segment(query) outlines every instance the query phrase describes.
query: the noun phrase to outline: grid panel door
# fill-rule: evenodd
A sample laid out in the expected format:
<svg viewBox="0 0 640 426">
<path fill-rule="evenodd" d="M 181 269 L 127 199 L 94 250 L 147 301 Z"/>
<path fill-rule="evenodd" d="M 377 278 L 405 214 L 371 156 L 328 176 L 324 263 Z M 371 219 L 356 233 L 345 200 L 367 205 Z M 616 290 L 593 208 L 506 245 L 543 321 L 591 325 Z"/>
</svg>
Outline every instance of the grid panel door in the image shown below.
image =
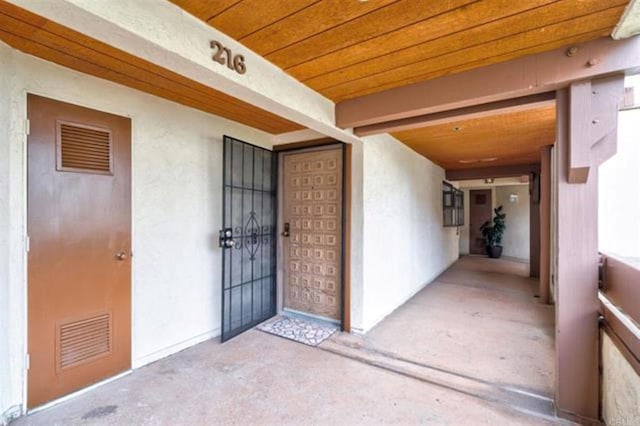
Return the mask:
<svg viewBox="0 0 640 426">
<path fill-rule="evenodd" d="M 284 195 L 283 218 L 286 227 L 289 223 L 290 234 L 283 244 L 284 276 L 284 307 L 296 311 L 340 321 L 342 316 L 342 148 L 292 154 L 284 156 Z"/>
<path fill-rule="evenodd" d="M 221 244 L 223 252 L 222 283 L 222 341 L 227 340 L 271 317 L 276 314 L 276 219 L 277 158 L 274 153 L 224 135 L 224 164 L 223 217 L 224 231 L 228 232 L 230 244 Z"/>
</svg>

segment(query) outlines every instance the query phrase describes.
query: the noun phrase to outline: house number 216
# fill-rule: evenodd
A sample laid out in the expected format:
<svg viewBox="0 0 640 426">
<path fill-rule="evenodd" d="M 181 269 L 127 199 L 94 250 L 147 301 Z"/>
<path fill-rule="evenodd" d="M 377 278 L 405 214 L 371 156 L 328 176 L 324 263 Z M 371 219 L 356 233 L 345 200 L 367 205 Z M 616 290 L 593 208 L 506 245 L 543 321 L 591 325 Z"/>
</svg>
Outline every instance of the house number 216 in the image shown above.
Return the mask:
<svg viewBox="0 0 640 426">
<path fill-rule="evenodd" d="M 220 42 L 216 41 L 211 41 L 211 47 L 214 51 L 212 59 L 222 65 L 227 65 L 230 69 L 235 71 L 239 74 L 244 74 L 246 71 L 245 59 L 243 55 L 239 54 L 234 56 L 229 48 L 223 46 Z"/>
</svg>

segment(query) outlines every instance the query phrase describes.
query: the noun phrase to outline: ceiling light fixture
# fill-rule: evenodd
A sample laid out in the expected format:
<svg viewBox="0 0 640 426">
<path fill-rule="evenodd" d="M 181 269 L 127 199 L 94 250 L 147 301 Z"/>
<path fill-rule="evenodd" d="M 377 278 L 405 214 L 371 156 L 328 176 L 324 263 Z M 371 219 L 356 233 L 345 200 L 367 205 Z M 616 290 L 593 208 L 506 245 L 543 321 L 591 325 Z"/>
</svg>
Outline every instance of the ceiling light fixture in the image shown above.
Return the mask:
<svg viewBox="0 0 640 426">
<path fill-rule="evenodd" d="M 479 161 L 474 159 L 472 160 L 459 160 L 460 163 L 465 164 L 475 163 Z"/>
<path fill-rule="evenodd" d="M 458 126 L 454 126 L 456 127 L 453 127 L 453 131 L 458 132 L 462 129 L 462 128 Z"/>
<path fill-rule="evenodd" d="M 485 178 L 484 181 L 486 184 L 490 184 L 494 182 L 494 178 Z"/>
<path fill-rule="evenodd" d="M 495 161 L 499 158 L 495 157 L 492 157 L 488 158 L 484 158 L 479 161 L 483 162 L 490 162 Z"/>
</svg>

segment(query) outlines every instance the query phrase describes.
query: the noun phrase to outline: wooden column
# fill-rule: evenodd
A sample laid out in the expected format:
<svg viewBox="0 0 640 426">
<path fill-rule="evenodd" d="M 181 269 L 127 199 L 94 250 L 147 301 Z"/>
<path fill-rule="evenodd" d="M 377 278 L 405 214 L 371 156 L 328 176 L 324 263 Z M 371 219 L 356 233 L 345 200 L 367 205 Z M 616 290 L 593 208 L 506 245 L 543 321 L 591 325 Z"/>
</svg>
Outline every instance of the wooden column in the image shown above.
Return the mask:
<svg viewBox="0 0 640 426">
<path fill-rule="evenodd" d="M 598 418 L 599 395 L 598 346 L 598 261 L 597 236 L 597 167 L 588 173 L 587 182 L 580 184 L 569 184 L 569 138 L 568 125 L 571 108 L 567 89 L 557 91 L 557 181 L 558 259 L 556 301 L 556 405 L 559 416 L 575 420 L 594 420 Z"/>
<path fill-rule="evenodd" d="M 540 253 L 539 262 L 540 268 L 539 291 L 540 302 L 546 304 L 550 302 L 550 217 L 551 196 L 550 194 L 551 188 L 551 146 L 546 146 L 541 149 L 540 197 Z"/>
<path fill-rule="evenodd" d="M 540 173 L 535 172 L 530 174 L 530 277 L 539 277 L 540 273 Z"/>
<path fill-rule="evenodd" d="M 569 88 L 557 91 L 557 160 L 556 164 L 557 224 L 556 355 L 556 405 L 559 415 L 580 422 L 596 422 L 599 417 L 599 381 L 598 266 L 599 260 L 597 235 L 598 231 L 598 166 L 616 153 L 618 109 L 624 94 L 624 76 L 619 74 L 595 80 L 572 83 Z"/>
</svg>

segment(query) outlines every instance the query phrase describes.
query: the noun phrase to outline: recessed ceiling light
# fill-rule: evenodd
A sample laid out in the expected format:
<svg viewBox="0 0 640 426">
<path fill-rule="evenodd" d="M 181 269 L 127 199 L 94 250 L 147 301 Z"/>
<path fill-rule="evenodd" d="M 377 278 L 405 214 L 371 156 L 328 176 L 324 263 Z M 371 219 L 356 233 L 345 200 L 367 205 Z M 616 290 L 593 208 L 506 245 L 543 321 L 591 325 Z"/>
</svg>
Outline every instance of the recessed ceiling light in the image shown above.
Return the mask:
<svg viewBox="0 0 640 426">
<path fill-rule="evenodd" d="M 458 126 L 454 126 L 456 127 L 453 127 L 453 131 L 457 132 L 461 130 L 462 128 Z"/>
<path fill-rule="evenodd" d="M 479 161 L 474 159 L 473 159 L 471 160 L 459 160 L 460 163 L 465 164 L 474 163 Z"/>
<path fill-rule="evenodd" d="M 492 157 L 488 158 L 484 158 L 479 161 L 483 162 L 490 162 L 495 161 L 499 158 L 495 157 Z"/>
</svg>

